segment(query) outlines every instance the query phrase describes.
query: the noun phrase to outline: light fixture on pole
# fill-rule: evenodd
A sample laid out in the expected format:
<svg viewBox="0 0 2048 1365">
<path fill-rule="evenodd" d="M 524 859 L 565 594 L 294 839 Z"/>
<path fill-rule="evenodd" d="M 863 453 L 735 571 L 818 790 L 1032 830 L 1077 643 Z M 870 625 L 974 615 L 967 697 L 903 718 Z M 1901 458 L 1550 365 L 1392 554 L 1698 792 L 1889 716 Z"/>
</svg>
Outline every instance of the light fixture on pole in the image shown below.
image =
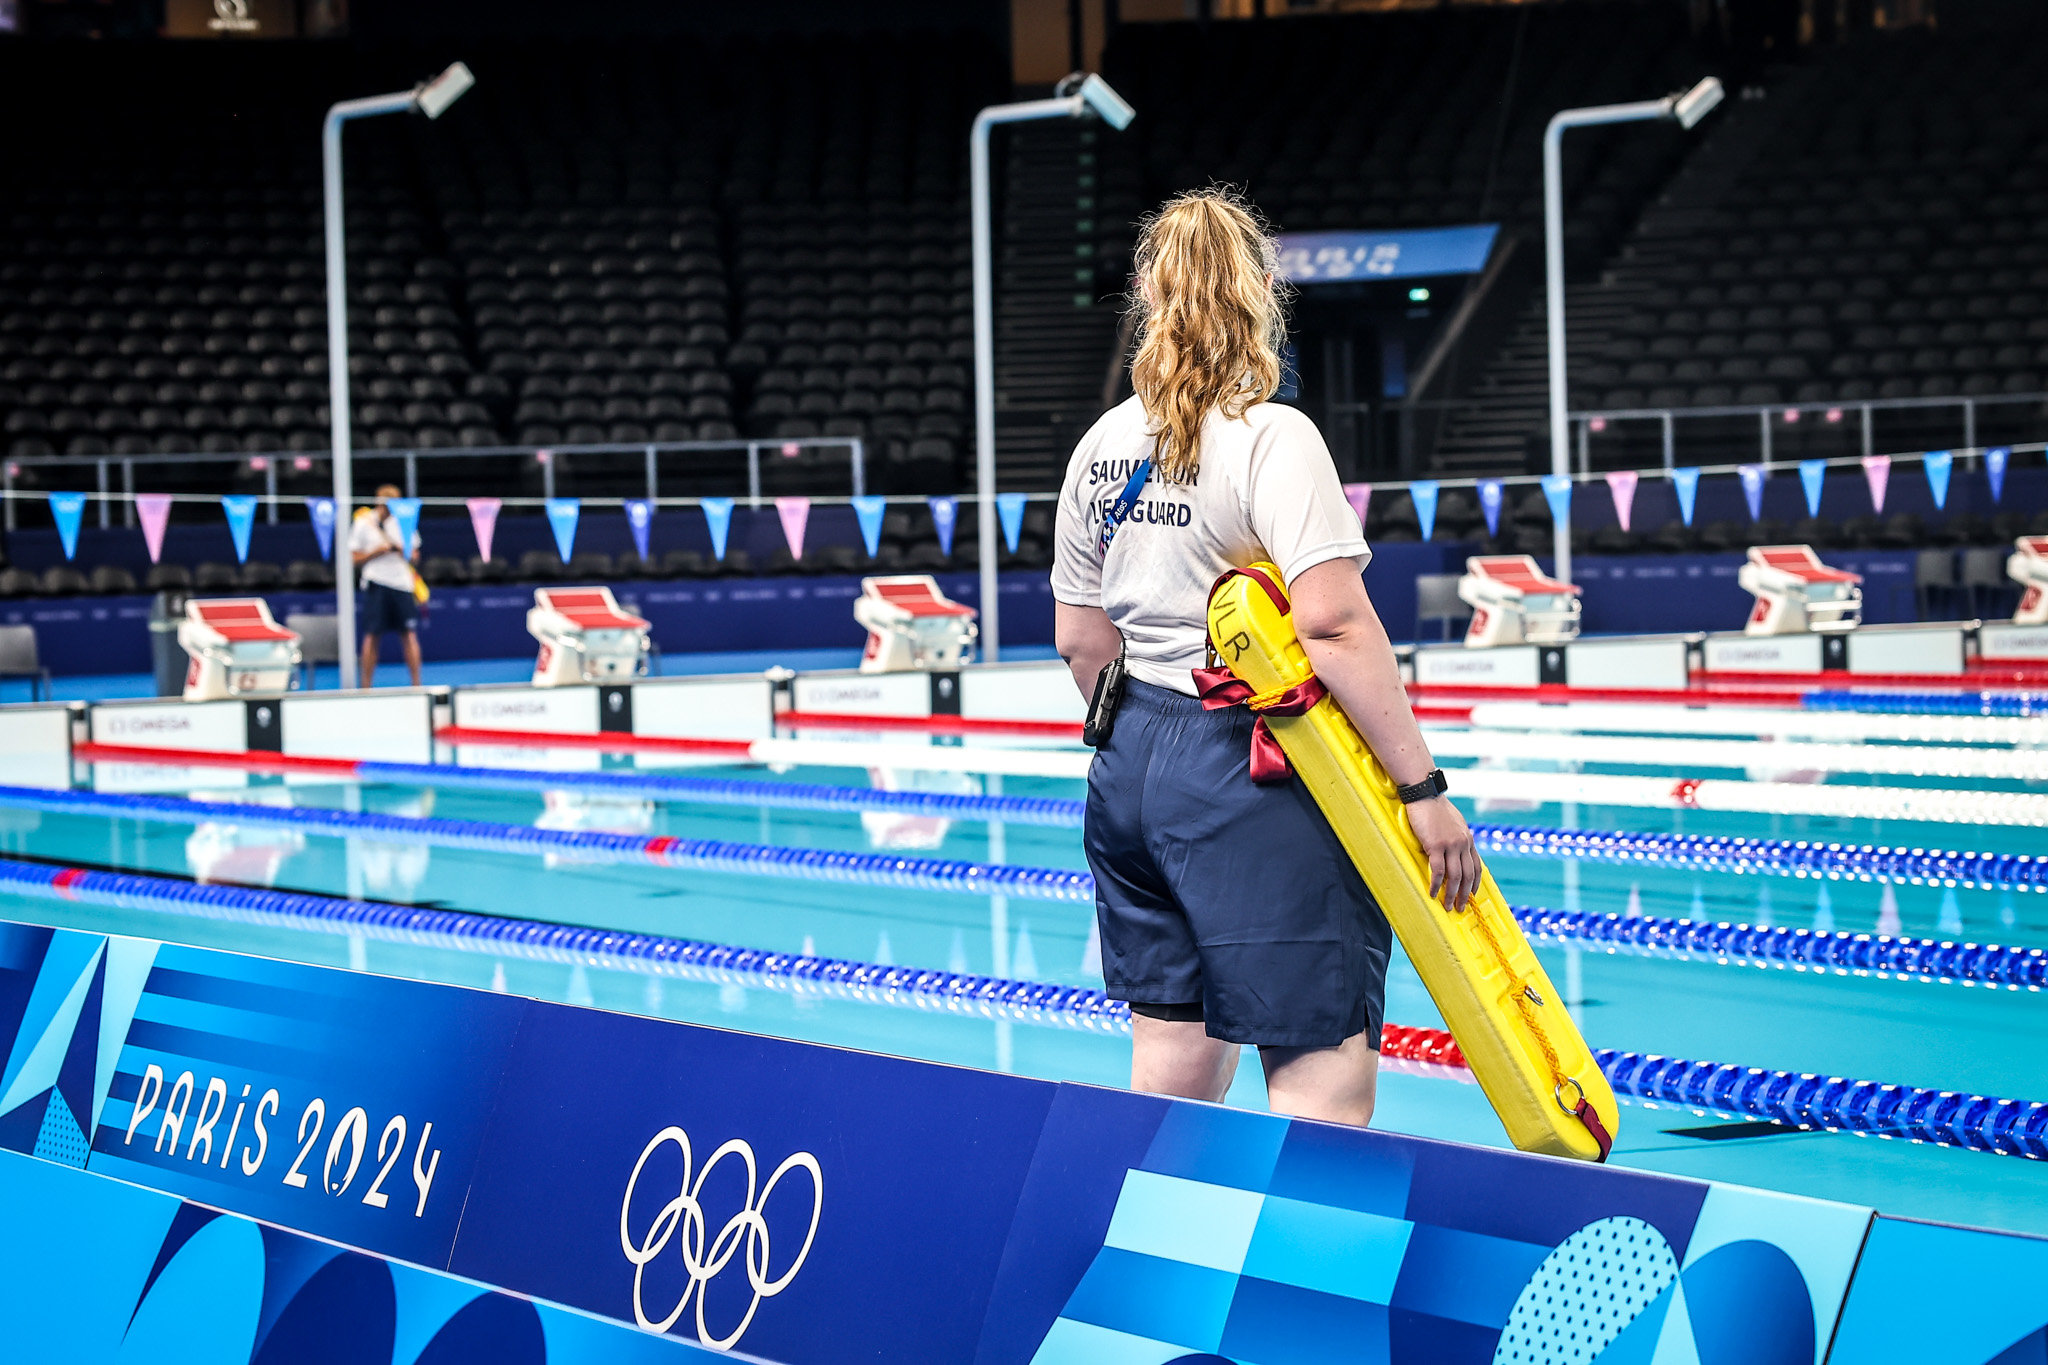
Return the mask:
<svg viewBox="0 0 2048 1365">
<path fill-rule="evenodd" d="M 1724 99 L 1724 88 L 1718 78 L 1707 77 L 1688 90 L 1655 100 L 1559 111 L 1548 123 L 1543 146 L 1544 203 L 1550 454 L 1552 475 L 1571 475 L 1568 447 L 1565 306 L 1561 143 L 1566 129 L 1626 122 L 1670 119 L 1689 131 Z M 1569 519 L 1557 520 L 1553 531 L 1554 578 L 1568 582 L 1572 573 Z"/>
<path fill-rule="evenodd" d="M 435 120 L 475 83 L 467 65 L 457 61 L 437 76 L 410 91 L 343 101 L 329 107 L 322 130 L 324 235 L 326 260 L 329 396 L 334 514 L 333 554 L 336 585 L 336 620 L 341 688 L 357 686 L 354 596 L 355 569 L 348 543 L 352 519 L 352 471 L 341 132 L 345 121 L 413 110 Z"/>
<path fill-rule="evenodd" d="M 1097 117 L 1119 132 L 1130 124 L 1136 113 L 1099 75 L 1074 73 L 1060 82 L 1053 98 L 988 107 L 976 115 L 970 136 L 974 323 L 977 511 L 980 594 L 980 642 L 984 659 L 993 663 L 1000 658 L 999 594 L 995 494 L 995 389 L 993 365 L 993 294 L 991 196 L 989 157 L 990 131 L 994 125 L 1047 119 Z"/>
</svg>

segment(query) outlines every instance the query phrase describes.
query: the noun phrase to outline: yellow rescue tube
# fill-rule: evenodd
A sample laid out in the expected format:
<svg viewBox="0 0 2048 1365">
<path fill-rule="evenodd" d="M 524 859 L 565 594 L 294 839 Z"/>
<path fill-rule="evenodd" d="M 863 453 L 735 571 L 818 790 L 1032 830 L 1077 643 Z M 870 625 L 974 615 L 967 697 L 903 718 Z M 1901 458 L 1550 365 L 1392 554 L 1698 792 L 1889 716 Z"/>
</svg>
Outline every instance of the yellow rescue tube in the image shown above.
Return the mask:
<svg viewBox="0 0 2048 1365">
<path fill-rule="evenodd" d="M 1489 873 L 1465 912 L 1451 913 L 1429 895 L 1430 870 L 1387 774 L 1333 697 L 1325 696 L 1300 716 L 1269 713 L 1265 722 L 1333 828 L 1391 923 L 1514 1145 L 1524 1151 L 1601 1161 L 1618 1127 L 1618 1108 L 1612 1091 Z M 1313 669 L 1299 643 L 1277 567 L 1263 563 L 1220 580 L 1211 594 L 1208 622 L 1210 639 L 1226 667 L 1255 694 L 1252 706 L 1314 678 Z"/>
</svg>

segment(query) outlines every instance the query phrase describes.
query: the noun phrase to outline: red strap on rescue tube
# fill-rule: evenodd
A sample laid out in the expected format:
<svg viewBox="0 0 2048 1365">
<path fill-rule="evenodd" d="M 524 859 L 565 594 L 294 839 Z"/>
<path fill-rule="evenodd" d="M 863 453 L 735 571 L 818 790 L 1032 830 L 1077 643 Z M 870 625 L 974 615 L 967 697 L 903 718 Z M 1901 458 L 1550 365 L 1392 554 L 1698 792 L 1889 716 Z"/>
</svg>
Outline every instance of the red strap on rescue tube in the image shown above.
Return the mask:
<svg viewBox="0 0 2048 1365">
<path fill-rule="evenodd" d="M 1192 670 L 1198 694 L 1206 710 L 1223 709 L 1242 703 L 1252 707 L 1259 714 L 1252 733 L 1249 766 L 1252 781 L 1266 785 L 1284 782 L 1294 775 L 1290 763 L 1266 722 L 1265 715 L 1298 716 L 1305 714 L 1328 695 L 1320 680 L 1313 675 L 1260 705 L 1251 686 L 1231 674 L 1227 667 L 1217 667 Z"/>
<path fill-rule="evenodd" d="M 1613 1145 L 1613 1139 L 1589 1100 L 1582 1098 L 1573 1113 L 1581 1121 L 1595 1140 L 1599 1151 L 1598 1160 L 1603 1163 L 1608 1159 Z"/>
</svg>

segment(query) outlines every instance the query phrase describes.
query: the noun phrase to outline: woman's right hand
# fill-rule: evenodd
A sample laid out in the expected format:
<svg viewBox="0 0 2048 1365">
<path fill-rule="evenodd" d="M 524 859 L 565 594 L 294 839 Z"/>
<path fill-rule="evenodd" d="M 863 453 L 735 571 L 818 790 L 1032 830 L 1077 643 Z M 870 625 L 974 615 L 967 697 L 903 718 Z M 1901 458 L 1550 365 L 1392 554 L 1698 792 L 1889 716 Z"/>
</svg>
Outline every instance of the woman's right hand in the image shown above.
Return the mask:
<svg viewBox="0 0 2048 1365">
<path fill-rule="evenodd" d="M 1440 899 L 1445 908 L 1455 912 L 1465 910 L 1479 886 L 1483 868 L 1474 841 L 1463 817 L 1447 796 L 1439 795 L 1424 801 L 1404 806 L 1410 824 L 1428 860 L 1431 871 L 1430 895 Z"/>
</svg>

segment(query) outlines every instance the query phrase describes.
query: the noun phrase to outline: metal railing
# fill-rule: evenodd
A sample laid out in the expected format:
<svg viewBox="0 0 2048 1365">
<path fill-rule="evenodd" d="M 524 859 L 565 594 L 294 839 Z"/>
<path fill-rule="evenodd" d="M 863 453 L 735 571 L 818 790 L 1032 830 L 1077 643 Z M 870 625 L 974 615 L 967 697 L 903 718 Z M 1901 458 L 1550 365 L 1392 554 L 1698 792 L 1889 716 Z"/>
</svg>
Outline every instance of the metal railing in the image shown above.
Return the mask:
<svg viewBox="0 0 2048 1365">
<path fill-rule="evenodd" d="M 1875 414 L 1882 412 L 1936 412 L 1953 409 L 1959 419 L 1953 446 L 1973 450 L 1979 447 L 1980 412 L 1988 408 L 2048 407 L 2048 393 L 1965 396 L 1675 408 L 1594 409 L 1571 412 L 1576 470 L 1582 475 L 1592 473 L 1591 440 L 1623 423 L 1658 423 L 1664 470 L 1675 468 L 1680 423 L 1730 418 L 1754 424 L 1756 462 L 1770 468 L 1779 439 L 1796 427 L 1809 431 L 1814 425 L 1841 427 L 1853 418 L 1858 430 L 1859 456 L 1879 454 L 1875 439 Z"/>
<path fill-rule="evenodd" d="M 640 455 L 647 499 L 659 498 L 662 455 L 745 453 L 747 503 L 758 508 L 764 499 L 764 457 L 796 457 L 808 450 L 847 450 L 850 492 L 855 498 L 866 494 L 866 452 L 864 439 L 852 436 L 746 440 L 489 447 L 401 450 L 356 450 L 358 464 L 401 461 L 405 495 L 418 496 L 421 463 L 507 457 L 532 461 L 539 468 L 543 497 L 556 497 L 559 456 Z M 92 467 L 100 529 L 110 528 L 112 505 L 123 506 L 123 526 L 135 526 L 136 469 L 151 466 L 228 466 L 263 475 L 265 521 L 276 524 L 281 471 L 310 474 L 315 463 L 331 459 L 329 451 L 302 451 L 82 456 L 13 456 L 0 463 L 0 524 L 7 532 L 17 529 L 15 485 L 23 469 L 52 468 L 76 473 Z"/>
</svg>

